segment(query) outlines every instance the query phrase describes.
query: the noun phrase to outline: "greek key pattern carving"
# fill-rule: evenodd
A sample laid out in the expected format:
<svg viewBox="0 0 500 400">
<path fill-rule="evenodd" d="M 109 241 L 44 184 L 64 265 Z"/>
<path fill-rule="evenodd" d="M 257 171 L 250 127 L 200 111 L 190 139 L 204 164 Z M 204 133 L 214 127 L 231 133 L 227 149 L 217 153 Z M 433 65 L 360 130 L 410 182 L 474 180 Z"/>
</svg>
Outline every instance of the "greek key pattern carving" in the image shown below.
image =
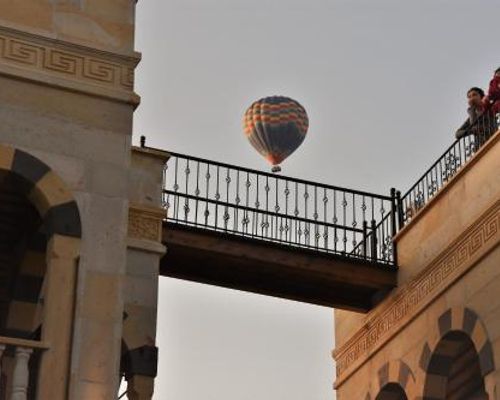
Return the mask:
<svg viewBox="0 0 500 400">
<path fill-rule="evenodd" d="M 116 90 L 129 92 L 133 90 L 134 78 L 134 70 L 138 60 L 132 58 L 100 52 L 68 44 L 62 45 L 60 41 L 55 44 L 51 39 L 27 40 L 11 36 L 0 30 L 0 64 L 41 72 L 50 76 L 73 80 Z M 60 49 L 66 45 L 67 49 Z"/>
<path fill-rule="evenodd" d="M 413 316 L 444 289 L 452 283 L 454 279 L 470 267 L 470 261 L 475 257 L 498 242 L 500 238 L 500 200 L 485 214 L 460 238 L 440 257 L 428 267 L 415 279 L 397 293 L 392 301 L 388 303 L 383 311 L 377 310 L 377 314 L 370 318 L 363 328 L 344 345 L 335 352 L 337 379 L 337 385 L 348 377 L 343 375 L 353 370 L 362 357 L 370 355 L 383 340 L 388 338 L 412 319 L 408 318 Z"/>
<path fill-rule="evenodd" d="M 133 207 L 135 208 L 130 208 L 129 214 L 128 237 L 136 239 L 148 240 L 157 242 L 161 242 L 161 235 L 162 223 L 164 216 L 163 211 L 149 210 Z"/>
</svg>

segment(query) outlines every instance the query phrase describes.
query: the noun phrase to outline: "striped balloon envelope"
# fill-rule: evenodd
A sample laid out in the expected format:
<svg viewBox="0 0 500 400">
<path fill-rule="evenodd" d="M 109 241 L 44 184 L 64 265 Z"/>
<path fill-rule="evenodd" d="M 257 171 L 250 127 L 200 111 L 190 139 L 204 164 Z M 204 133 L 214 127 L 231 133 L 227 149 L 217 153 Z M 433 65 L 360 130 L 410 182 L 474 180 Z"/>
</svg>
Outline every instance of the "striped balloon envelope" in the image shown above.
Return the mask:
<svg viewBox="0 0 500 400">
<path fill-rule="evenodd" d="M 279 164 L 297 149 L 303 141 L 307 133 L 309 122 L 307 114 L 304 108 L 296 101 L 287 97 L 277 96 L 271 96 L 256 101 L 246 110 L 243 121 L 243 126 L 245 134 L 253 147 L 273 165 L 273 172 L 280 171 Z"/>
</svg>

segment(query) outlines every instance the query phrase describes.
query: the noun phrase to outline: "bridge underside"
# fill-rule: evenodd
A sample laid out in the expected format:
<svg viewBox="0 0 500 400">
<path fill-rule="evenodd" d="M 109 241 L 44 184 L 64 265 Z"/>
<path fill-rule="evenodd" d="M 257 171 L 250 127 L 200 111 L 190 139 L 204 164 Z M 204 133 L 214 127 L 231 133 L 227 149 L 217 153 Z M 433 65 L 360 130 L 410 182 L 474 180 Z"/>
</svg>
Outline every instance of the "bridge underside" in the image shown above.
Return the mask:
<svg viewBox="0 0 500 400">
<path fill-rule="evenodd" d="M 234 235 L 165 222 L 163 226 L 163 241 L 169 249 L 161 261 L 160 275 L 277 297 L 336 308 L 364 312 L 370 310 L 391 289 L 397 285 L 397 269 L 382 265 L 374 265 L 363 261 L 315 251 L 272 243 Z"/>
</svg>

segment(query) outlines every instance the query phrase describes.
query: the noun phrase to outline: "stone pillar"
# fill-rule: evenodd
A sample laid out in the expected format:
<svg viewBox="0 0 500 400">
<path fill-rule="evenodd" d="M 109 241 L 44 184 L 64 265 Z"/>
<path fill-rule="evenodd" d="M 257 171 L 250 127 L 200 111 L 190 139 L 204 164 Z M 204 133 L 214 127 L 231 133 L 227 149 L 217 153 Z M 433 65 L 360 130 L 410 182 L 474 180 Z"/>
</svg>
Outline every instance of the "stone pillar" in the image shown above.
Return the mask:
<svg viewBox="0 0 500 400">
<path fill-rule="evenodd" d="M 127 268 L 124 291 L 124 302 L 123 341 L 125 352 L 122 356 L 122 369 L 127 378 L 129 398 L 135 400 L 151 400 L 153 393 L 154 381 L 157 371 L 157 349 L 155 345 L 158 294 L 159 262 L 166 249 L 162 244 L 162 222 L 165 217 L 165 212 L 162 207 L 163 169 L 168 157 L 167 153 L 144 148 L 132 148 L 132 167 L 129 197 L 130 201 L 128 235 Z"/>
<path fill-rule="evenodd" d="M 47 254 L 47 267 L 43 313 L 42 341 L 50 343 L 50 347 L 42 356 L 38 384 L 38 399 L 63 399 L 67 398 L 69 376 L 69 366 L 75 302 L 75 291 L 77 271 L 77 258 L 79 254 L 80 240 L 75 238 L 63 237 L 55 234 L 48 243 Z"/>
</svg>

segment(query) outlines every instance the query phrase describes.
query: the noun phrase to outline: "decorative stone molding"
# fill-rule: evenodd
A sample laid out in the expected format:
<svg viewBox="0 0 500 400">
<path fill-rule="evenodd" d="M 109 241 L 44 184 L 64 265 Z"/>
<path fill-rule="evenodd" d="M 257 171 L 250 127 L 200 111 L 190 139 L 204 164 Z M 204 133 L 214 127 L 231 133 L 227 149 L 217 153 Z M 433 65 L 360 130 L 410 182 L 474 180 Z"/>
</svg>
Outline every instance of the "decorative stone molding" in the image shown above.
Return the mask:
<svg viewBox="0 0 500 400">
<path fill-rule="evenodd" d="M 467 229 L 427 267 L 411 282 L 397 290 L 386 302 L 381 304 L 373 313 L 368 315 L 365 325 L 348 341 L 342 346 L 334 351 L 333 355 L 337 362 L 337 380 L 335 384 L 336 389 L 370 357 L 428 306 L 434 299 L 442 293 L 477 262 L 500 242 L 500 201 L 497 201 L 473 224 Z"/>
<path fill-rule="evenodd" d="M 128 236 L 129 238 L 145 240 L 156 242 L 161 242 L 162 232 L 162 221 L 166 216 L 166 212 L 162 209 L 149 207 L 137 204 L 131 204 L 129 210 L 129 215 Z"/>
<path fill-rule="evenodd" d="M 134 70 L 140 60 L 139 53 L 128 56 L 107 52 L 47 37 L 0 26 L 0 74 L 12 76 L 23 79 L 35 81 L 48 85 L 108 98 L 136 105 L 139 103 L 139 97 L 133 92 L 134 80 Z"/>
</svg>

